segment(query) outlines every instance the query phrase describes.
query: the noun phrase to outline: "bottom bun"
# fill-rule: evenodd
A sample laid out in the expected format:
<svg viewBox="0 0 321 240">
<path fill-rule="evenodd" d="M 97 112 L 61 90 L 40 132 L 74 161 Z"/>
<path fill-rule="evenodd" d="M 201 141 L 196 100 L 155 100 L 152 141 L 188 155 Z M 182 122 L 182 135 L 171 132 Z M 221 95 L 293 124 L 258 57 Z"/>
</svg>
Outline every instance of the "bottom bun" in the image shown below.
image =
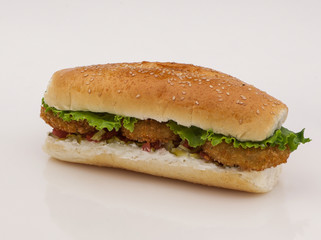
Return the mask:
<svg viewBox="0 0 321 240">
<path fill-rule="evenodd" d="M 170 153 L 164 149 L 160 149 L 154 152 L 146 152 L 134 144 L 110 143 L 97 143 L 84 140 L 79 143 L 75 140 L 61 140 L 48 136 L 44 145 L 44 149 L 48 154 L 57 159 L 70 162 L 94 165 L 99 166 L 120 168 L 153 175 L 158 176 L 182 180 L 194 183 L 243 191 L 261 193 L 267 192 L 273 189 L 277 182 L 281 171 L 281 165 L 274 168 L 269 168 L 262 171 L 241 171 L 236 168 L 225 168 L 217 166 L 213 163 L 209 163 L 202 160 L 187 156 L 182 156 L 178 157 Z"/>
</svg>

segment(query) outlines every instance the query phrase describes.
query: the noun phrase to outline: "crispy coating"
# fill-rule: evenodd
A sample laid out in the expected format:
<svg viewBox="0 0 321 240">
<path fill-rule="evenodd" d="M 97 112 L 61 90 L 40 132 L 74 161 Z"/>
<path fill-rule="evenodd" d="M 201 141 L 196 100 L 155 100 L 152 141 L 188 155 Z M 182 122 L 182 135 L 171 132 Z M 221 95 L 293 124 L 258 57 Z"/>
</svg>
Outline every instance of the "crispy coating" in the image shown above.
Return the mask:
<svg viewBox="0 0 321 240">
<path fill-rule="evenodd" d="M 85 134 L 87 133 L 96 131 L 94 127 L 90 126 L 86 120 L 82 121 L 77 121 L 73 120 L 69 122 L 64 121 L 60 118 L 58 117 L 50 111 L 46 112 L 44 107 L 41 107 L 41 111 L 40 115 L 43 120 L 52 127 L 69 133 L 76 133 Z"/>
<path fill-rule="evenodd" d="M 148 119 L 150 120 L 139 120 L 136 124 L 135 122 L 135 127 L 133 132 L 131 132 L 123 127 L 121 129 L 121 133 L 128 139 L 140 142 L 157 142 L 166 143 L 170 141 L 175 141 L 179 140 L 179 136 L 174 134 L 170 129 L 165 123 L 161 123 L 154 120 Z"/>
<path fill-rule="evenodd" d="M 208 140 L 202 147 L 201 153 L 206 157 L 203 159 L 211 160 L 228 167 L 238 167 L 242 170 L 250 170 L 261 171 L 267 168 L 273 167 L 286 162 L 290 154 L 290 150 L 288 148 L 283 151 L 278 149 L 278 147 L 270 147 L 263 149 L 257 148 L 259 149 L 251 148 L 243 149 L 242 147 L 234 148 L 232 144 L 228 144 L 224 142 L 215 146 L 213 146 Z M 166 125 L 166 123 L 161 123 L 151 119 L 147 120 L 139 120 L 135 125 L 134 131 L 131 132 L 123 127 L 121 127 L 121 134 L 128 139 L 140 142 L 157 143 L 155 142 L 166 143 L 170 141 L 178 141 L 180 140 L 179 136 L 174 134 Z M 46 112 L 44 107 L 42 107 L 40 116 L 44 119 L 45 122 L 54 128 L 70 133 L 78 133 L 82 134 L 91 133 L 96 131 L 95 127 L 90 126 L 86 120 L 76 121 L 73 120 L 69 122 L 64 121 L 55 115 L 50 111 Z"/>
<path fill-rule="evenodd" d="M 257 148 L 251 148 L 243 149 L 242 147 L 234 148 L 232 144 L 228 144 L 224 142 L 215 146 L 214 146 L 208 141 L 201 147 L 205 153 L 213 160 L 218 162 L 226 166 L 233 167 L 238 167 L 242 170 L 250 170 L 261 171 L 267 168 L 274 167 L 282 163 L 286 163 L 288 158 L 290 154 L 290 150 L 288 148 L 282 151 L 276 147 L 268 147 L 264 149 Z"/>
</svg>

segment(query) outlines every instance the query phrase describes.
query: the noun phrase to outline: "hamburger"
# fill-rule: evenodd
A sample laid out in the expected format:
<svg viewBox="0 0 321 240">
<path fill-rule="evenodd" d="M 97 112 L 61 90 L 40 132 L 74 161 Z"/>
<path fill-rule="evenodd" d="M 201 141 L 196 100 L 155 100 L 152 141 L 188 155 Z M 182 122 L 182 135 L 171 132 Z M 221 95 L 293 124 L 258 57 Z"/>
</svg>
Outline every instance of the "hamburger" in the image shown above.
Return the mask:
<svg viewBox="0 0 321 240">
<path fill-rule="evenodd" d="M 66 69 L 55 72 L 52 77 L 42 100 L 40 117 L 53 128 L 45 142 L 44 149 L 50 156 L 63 161 L 101 166 L 121 168 L 134 171 L 201 184 L 251 192 L 268 192 L 277 184 L 282 164 L 286 163 L 290 153 L 297 149 L 299 144 L 308 142 L 311 140 L 304 137 L 304 129 L 297 134 L 281 126 L 287 118 L 288 108 L 284 103 L 249 84 L 229 75 L 207 68 L 187 64 L 152 62 L 142 62 L 140 63 L 123 63 L 96 65 Z"/>
</svg>

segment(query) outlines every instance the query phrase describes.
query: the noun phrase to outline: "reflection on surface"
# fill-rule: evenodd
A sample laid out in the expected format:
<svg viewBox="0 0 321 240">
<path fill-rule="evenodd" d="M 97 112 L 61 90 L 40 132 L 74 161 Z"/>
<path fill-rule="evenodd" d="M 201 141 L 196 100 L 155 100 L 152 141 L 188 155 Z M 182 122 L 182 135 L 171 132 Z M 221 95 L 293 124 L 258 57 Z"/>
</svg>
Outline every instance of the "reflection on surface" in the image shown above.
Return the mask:
<svg viewBox="0 0 321 240">
<path fill-rule="evenodd" d="M 108 236 L 112 239 L 134 238 L 141 239 L 161 239 L 175 237 L 211 239 L 219 236 L 244 238 L 253 236 L 257 236 L 261 239 L 267 239 L 273 236 L 277 236 L 281 239 L 292 239 L 303 231 L 304 223 L 294 223 L 290 222 L 283 200 L 282 186 L 278 186 L 274 191 L 268 194 L 252 194 L 203 186 L 116 169 L 103 168 L 66 163 L 50 159 L 47 164 L 45 171 L 45 176 L 47 183 L 46 200 L 54 222 L 63 230 L 77 239 L 104 239 Z"/>
</svg>

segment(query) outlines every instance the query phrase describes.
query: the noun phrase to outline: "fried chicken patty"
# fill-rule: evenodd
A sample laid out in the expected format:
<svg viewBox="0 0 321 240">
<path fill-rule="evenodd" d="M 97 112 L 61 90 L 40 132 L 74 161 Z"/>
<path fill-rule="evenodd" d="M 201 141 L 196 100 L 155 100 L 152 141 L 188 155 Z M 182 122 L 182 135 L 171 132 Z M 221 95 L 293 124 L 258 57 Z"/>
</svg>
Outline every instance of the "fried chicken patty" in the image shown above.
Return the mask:
<svg viewBox="0 0 321 240">
<path fill-rule="evenodd" d="M 232 144 L 228 144 L 224 142 L 214 146 L 208 141 L 201 147 L 202 149 L 201 154 L 205 160 L 210 160 L 215 161 L 227 167 L 238 167 L 242 170 L 253 170 L 260 171 L 286 162 L 290 152 L 288 148 L 285 150 L 279 150 L 278 147 L 268 147 L 264 149 L 257 148 L 251 148 L 243 149 L 242 147 L 234 148 Z M 167 123 L 161 123 L 150 119 L 148 120 L 138 120 L 135 124 L 134 131 L 132 132 L 122 126 L 119 133 L 126 138 L 135 141 L 153 143 L 166 143 L 173 140 L 175 142 L 180 141 L 180 137 L 174 134 L 166 124 Z M 73 120 L 68 122 L 55 115 L 52 111 L 46 111 L 44 107 L 42 107 L 40 116 L 44 119 L 45 122 L 55 129 L 58 129 L 70 133 L 74 133 L 85 134 L 97 131 L 94 127 L 90 126 L 86 120 L 77 121 Z"/>
<path fill-rule="evenodd" d="M 52 127 L 69 133 L 77 133 L 84 134 L 92 132 L 95 132 L 96 130 L 94 127 L 90 126 L 86 120 L 82 120 L 78 121 L 73 120 L 68 122 L 55 115 L 52 111 L 47 111 L 47 113 L 45 109 L 42 105 L 41 109 L 41 113 L 40 115 L 43 120 Z"/>
<path fill-rule="evenodd" d="M 122 126 L 121 131 L 122 135 L 131 140 L 137 141 L 140 142 L 157 142 L 166 143 L 170 141 L 177 141 L 180 139 L 179 136 L 174 134 L 166 124 L 167 123 L 161 123 L 154 120 L 149 119 L 147 120 L 139 120 L 139 121 L 135 123 L 134 131 L 132 132 L 131 132 L 127 129 L 123 127 Z"/>
<path fill-rule="evenodd" d="M 121 126 L 121 131 L 122 135 L 128 139 L 140 142 L 155 142 L 166 143 L 170 141 L 176 141 L 180 139 L 178 135 L 176 135 L 167 127 L 165 123 L 161 123 L 154 120 L 139 120 L 135 125 L 134 131 L 132 132 Z M 42 107 L 40 116 L 44 119 L 44 121 L 52 127 L 69 133 L 78 133 L 83 134 L 95 132 L 96 130 L 94 127 L 90 126 L 86 120 L 82 120 L 78 121 L 73 120 L 69 122 L 65 121 L 50 111 L 46 112 L 44 107 Z"/>
<path fill-rule="evenodd" d="M 276 147 L 268 147 L 264 149 L 256 148 L 250 148 L 244 149 L 241 147 L 237 148 L 233 147 L 233 144 L 228 144 L 224 142 L 214 146 L 208 141 L 202 146 L 202 150 L 210 157 L 210 159 L 218 162 L 226 166 L 233 167 L 238 167 L 242 170 L 250 170 L 261 171 L 267 168 L 274 167 L 282 163 L 286 163 L 290 153 L 290 149 L 281 150 Z"/>
</svg>

